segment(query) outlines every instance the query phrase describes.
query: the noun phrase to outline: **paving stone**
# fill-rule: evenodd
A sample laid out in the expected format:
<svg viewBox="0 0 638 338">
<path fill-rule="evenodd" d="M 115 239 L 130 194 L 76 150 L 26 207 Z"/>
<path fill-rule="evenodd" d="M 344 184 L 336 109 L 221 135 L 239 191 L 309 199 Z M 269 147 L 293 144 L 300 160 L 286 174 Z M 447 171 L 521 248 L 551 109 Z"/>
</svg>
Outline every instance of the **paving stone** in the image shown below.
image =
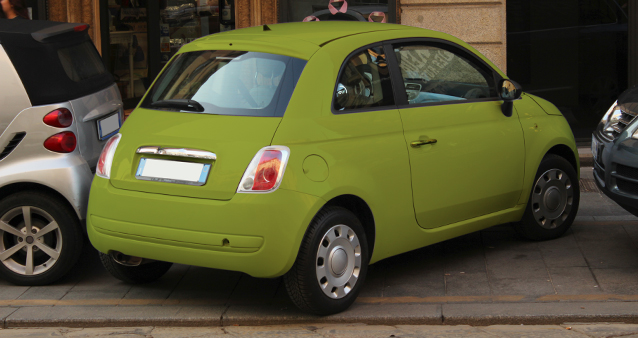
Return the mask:
<svg viewBox="0 0 638 338">
<path fill-rule="evenodd" d="M 521 242 L 521 245 L 512 245 L 519 243 L 515 241 L 495 241 L 493 238 L 490 242 L 494 249 L 486 251 L 486 257 L 491 290 L 495 295 L 542 295 L 551 294 L 555 292 L 551 282 L 550 277 L 537 244 L 535 243 Z"/>
<path fill-rule="evenodd" d="M 383 293 L 384 297 L 393 297 L 412 296 L 416 297 L 439 296 L 445 296 L 444 265 L 441 246 L 435 245 L 389 258 L 383 261 L 385 278 Z"/>
<path fill-rule="evenodd" d="M 633 242 L 621 224 L 603 223 L 605 224 L 598 223 L 594 224 L 582 224 L 574 228 L 574 235 L 590 267 L 595 268 L 615 268 L 638 267 L 638 248 Z"/>
<path fill-rule="evenodd" d="M 601 193 L 583 193 L 581 196 L 579 208 L 577 215 L 580 216 L 595 216 L 593 217 L 602 216 L 627 216 L 631 215 L 606 196 Z"/>
<path fill-rule="evenodd" d="M 108 328 L 86 328 L 79 330 L 73 330 L 67 332 L 63 331 L 64 337 L 73 338 L 82 338 L 105 337 L 118 337 L 145 338 L 149 336 L 153 330 L 153 327 L 136 327 L 130 328 L 126 327 L 122 328 L 115 328 L 112 327 Z"/>
<path fill-rule="evenodd" d="M 383 297 L 385 275 L 384 266 L 383 264 L 373 264 L 368 267 L 368 273 L 365 282 L 361 291 L 359 297 Z"/>
<path fill-rule="evenodd" d="M 630 237 L 635 245 L 638 245 L 638 224 L 632 223 L 634 224 L 623 223 L 623 227 Z"/>
<path fill-rule="evenodd" d="M 0 330 L 0 337 L 5 338 L 34 338 L 57 337 L 63 337 L 62 330 L 58 328 L 47 328 L 43 329 L 6 329 Z"/>
<path fill-rule="evenodd" d="M 486 271 L 480 272 L 466 272 L 462 271 L 458 272 L 446 272 L 445 277 L 445 289 L 446 296 L 487 296 L 491 294 L 489 279 Z"/>
<path fill-rule="evenodd" d="M 73 287 L 73 285 L 51 285 L 47 286 L 37 286 L 31 287 L 22 294 L 18 299 L 23 300 L 58 300 L 63 298 Z"/>
<path fill-rule="evenodd" d="M 223 329 L 229 334 L 225 337 L 231 336 L 242 337 L 287 337 L 310 337 L 321 338 L 325 337 L 319 333 L 317 328 L 312 326 L 303 327 L 301 326 L 264 326 L 250 327 L 242 326 L 230 326 Z"/>
<path fill-rule="evenodd" d="M 538 242 L 538 247 L 541 253 L 546 266 L 550 268 L 567 267 L 587 267 L 587 263 L 582 254 L 574 236 L 573 235 L 573 229 L 570 229 L 566 234 L 556 239 L 547 241 Z M 577 224 L 572 226 L 577 228 Z"/>
<path fill-rule="evenodd" d="M 318 337 L 324 337 L 339 338 L 343 337 L 354 338 L 377 338 L 398 337 L 402 337 L 402 331 L 395 327 L 389 326 L 357 324 L 342 324 L 340 325 L 329 325 L 318 328 L 315 332 L 319 333 Z"/>
<path fill-rule="evenodd" d="M 566 324 L 562 326 L 570 327 L 574 331 L 579 332 L 585 334 L 589 337 L 595 338 L 618 337 L 627 337 L 638 336 L 638 325 L 634 324 Z"/>
<path fill-rule="evenodd" d="M 466 325 L 444 325 L 438 326 L 428 325 L 430 326 L 422 325 L 398 325 L 397 328 L 406 333 L 396 337 L 411 337 L 434 338 L 457 338 L 461 337 L 484 338 L 494 338 L 494 335 L 486 333 L 477 328 Z"/>
<path fill-rule="evenodd" d="M 563 267 L 559 268 L 550 268 L 549 270 L 553 285 L 557 293 L 562 295 L 595 294 L 603 293 L 603 291 L 596 281 L 591 271 L 588 267 Z"/>
<path fill-rule="evenodd" d="M 576 332 L 557 325 L 536 325 L 532 326 L 526 325 L 495 325 L 481 328 L 482 331 L 496 335 L 500 337 L 532 338 L 534 337 L 543 338 L 586 338 L 588 337 L 584 334 Z"/>
<path fill-rule="evenodd" d="M 169 327 L 157 327 L 152 330 L 150 336 L 153 338 L 197 338 L 201 337 L 206 338 L 229 338 L 229 335 L 224 332 L 224 329 L 220 328 L 202 327 L 181 328 Z"/>
<path fill-rule="evenodd" d="M 10 300 L 17 299 L 27 291 L 30 288 L 26 286 L 17 286 L 4 281 L 0 279 L 0 300 Z"/>
<path fill-rule="evenodd" d="M 169 297 L 169 299 L 206 299 L 215 304 L 222 304 L 226 302 L 235 288 L 242 274 L 238 272 L 227 271 L 191 266 Z"/>
<path fill-rule="evenodd" d="M 124 297 L 126 299 L 167 299 L 186 273 L 189 268 L 189 265 L 174 264 L 168 272 L 161 278 L 154 282 L 141 285 L 132 285 Z"/>
<path fill-rule="evenodd" d="M 284 287 L 282 278 L 255 278 L 245 274 L 242 274 L 228 301 L 228 304 L 241 304 L 261 302 L 271 302 L 275 297 L 279 287 Z"/>
<path fill-rule="evenodd" d="M 599 284 L 599 286 L 605 293 L 614 294 L 630 294 L 634 295 L 638 294 L 638 268 L 632 268 L 610 269 L 591 269 Z"/>
</svg>

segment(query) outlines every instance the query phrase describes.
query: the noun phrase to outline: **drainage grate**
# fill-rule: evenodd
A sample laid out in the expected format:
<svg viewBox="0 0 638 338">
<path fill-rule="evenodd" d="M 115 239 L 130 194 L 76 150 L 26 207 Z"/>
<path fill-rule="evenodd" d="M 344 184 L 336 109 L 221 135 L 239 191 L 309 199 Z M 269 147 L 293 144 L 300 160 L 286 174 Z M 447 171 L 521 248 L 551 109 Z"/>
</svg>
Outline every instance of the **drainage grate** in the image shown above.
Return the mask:
<svg viewBox="0 0 638 338">
<path fill-rule="evenodd" d="M 580 191 L 583 192 L 600 192 L 594 180 L 595 179 L 591 179 L 587 178 L 588 179 L 580 179 L 579 185 L 580 187 Z"/>
</svg>

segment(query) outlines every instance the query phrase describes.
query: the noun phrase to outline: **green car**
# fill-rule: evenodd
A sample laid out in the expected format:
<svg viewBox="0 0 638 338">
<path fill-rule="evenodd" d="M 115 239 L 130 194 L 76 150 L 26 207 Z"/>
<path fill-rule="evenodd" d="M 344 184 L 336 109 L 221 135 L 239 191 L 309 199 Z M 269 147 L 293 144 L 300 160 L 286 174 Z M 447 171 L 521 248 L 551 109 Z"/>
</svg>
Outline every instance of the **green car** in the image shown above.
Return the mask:
<svg viewBox="0 0 638 338">
<path fill-rule="evenodd" d="M 308 22 L 258 26 L 209 36 L 185 45 L 163 70 L 132 115 L 103 149 L 90 193 L 87 222 L 89 237 L 109 272 L 121 280 L 134 283 L 148 282 L 161 277 L 173 262 L 241 272 L 261 278 L 282 276 L 291 299 L 300 309 L 322 315 L 344 311 L 354 302 L 365 281 L 368 265 L 385 258 L 510 221 L 522 236 L 535 240 L 557 238 L 573 223 L 579 205 L 579 162 L 571 129 L 556 107 L 541 98 L 522 93 L 520 87 L 468 44 L 443 33 L 400 25 L 354 22 Z"/>
</svg>

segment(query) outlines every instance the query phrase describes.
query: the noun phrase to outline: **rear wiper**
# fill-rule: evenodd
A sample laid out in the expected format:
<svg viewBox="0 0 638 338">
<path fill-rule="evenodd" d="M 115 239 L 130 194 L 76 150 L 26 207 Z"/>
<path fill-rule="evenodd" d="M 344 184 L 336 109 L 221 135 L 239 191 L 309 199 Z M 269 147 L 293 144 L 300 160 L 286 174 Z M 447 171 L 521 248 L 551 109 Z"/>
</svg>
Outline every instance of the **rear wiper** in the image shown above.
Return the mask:
<svg viewBox="0 0 638 338">
<path fill-rule="evenodd" d="M 198 102 L 194 100 L 184 99 L 171 99 L 169 100 L 162 100 L 151 103 L 151 107 L 162 108 L 171 108 L 190 111 L 201 112 L 205 111 L 204 107 Z"/>
</svg>

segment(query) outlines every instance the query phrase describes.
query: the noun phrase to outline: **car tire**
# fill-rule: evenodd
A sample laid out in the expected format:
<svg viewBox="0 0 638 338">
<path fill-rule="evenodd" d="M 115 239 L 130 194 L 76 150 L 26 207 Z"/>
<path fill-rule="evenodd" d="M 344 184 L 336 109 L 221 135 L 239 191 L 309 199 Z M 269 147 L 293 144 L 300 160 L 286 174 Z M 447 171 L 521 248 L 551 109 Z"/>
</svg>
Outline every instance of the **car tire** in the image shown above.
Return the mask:
<svg viewBox="0 0 638 338">
<path fill-rule="evenodd" d="M 53 195 L 40 192 L 24 191 L 12 194 L 0 200 L 0 265 L 0 276 L 10 282 L 18 285 L 33 286 L 51 284 L 65 275 L 78 261 L 84 242 L 84 238 L 78 217 L 73 209 Z M 40 233 L 40 237 L 34 236 Z"/>
<path fill-rule="evenodd" d="M 547 240 L 557 238 L 564 234 L 572 224 L 578 211 L 580 195 L 578 177 L 572 165 L 565 158 L 552 154 L 547 154 L 541 162 L 537 171 L 525 212 L 521 221 L 514 224 L 515 230 L 524 237 L 531 240 Z"/>
<path fill-rule="evenodd" d="M 144 263 L 138 266 L 125 266 L 115 261 L 111 255 L 99 252 L 101 262 L 108 272 L 114 277 L 124 282 L 132 284 L 140 284 L 153 282 L 162 277 L 171 267 L 173 263 L 160 261 L 155 261 L 147 263 Z"/>
<path fill-rule="evenodd" d="M 367 273 L 369 258 L 368 245 L 365 232 L 358 218 L 350 211 L 341 207 L 326 207 L 317 214 L 310 225 L 301 244 L 299 252 L 293 267 L 284 276 L 285 285 L 290 298 L 297 307 L 304 311 L 320 315 L 327 315 L 341 312 L 347 309 L 356 299 L 362 287 Z"/>
</svg>

